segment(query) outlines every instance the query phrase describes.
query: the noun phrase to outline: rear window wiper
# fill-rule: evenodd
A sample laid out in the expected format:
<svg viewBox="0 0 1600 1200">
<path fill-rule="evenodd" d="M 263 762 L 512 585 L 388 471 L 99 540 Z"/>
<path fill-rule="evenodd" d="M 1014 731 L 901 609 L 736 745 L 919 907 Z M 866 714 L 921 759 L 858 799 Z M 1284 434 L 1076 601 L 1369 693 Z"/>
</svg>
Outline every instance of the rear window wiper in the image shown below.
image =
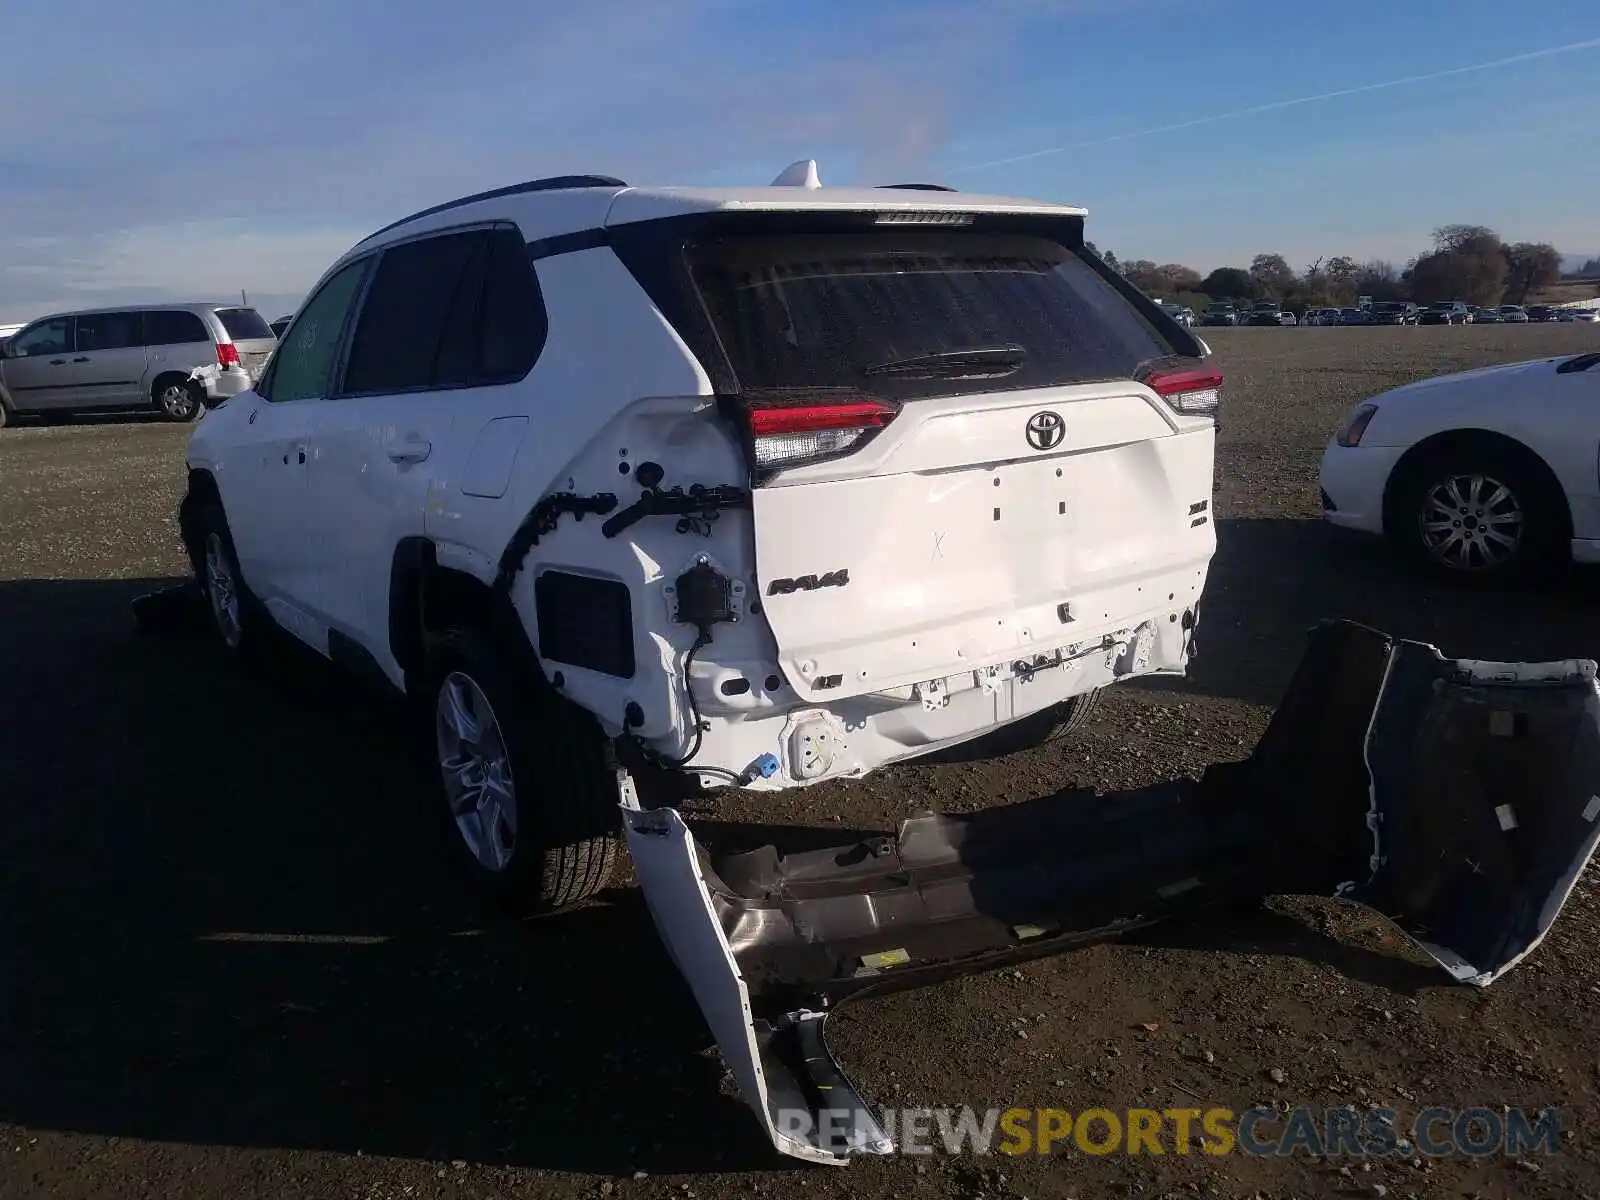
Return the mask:
<svg viewBox="0 0 1600 1200">
<path fill-rule="evenodd" d="M 1026 362 L 1027 352 L 1022 346 L 1005 344 L 936 351 L 871 365 L 864 368 L 863 373 L 868 376 L 897 375 L 914 375 L 948 377 L 970 376 L 975 377 L 1008 375 L 1020 369 Z"/>
</svg>

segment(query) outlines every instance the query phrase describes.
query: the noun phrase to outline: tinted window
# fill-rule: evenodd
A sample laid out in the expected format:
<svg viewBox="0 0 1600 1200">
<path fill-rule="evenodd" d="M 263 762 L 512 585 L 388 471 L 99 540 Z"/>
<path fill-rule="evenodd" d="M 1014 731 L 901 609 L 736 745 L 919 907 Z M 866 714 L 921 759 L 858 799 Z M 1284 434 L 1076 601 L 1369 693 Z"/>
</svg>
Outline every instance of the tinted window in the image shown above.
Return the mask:
<svg viewBox="0 0 1600 1200">
<path fill-rule="evenodd" d="M 142 347 L 141 313 L 136 312 L 79 315 L 75 321 L 75 347 L 78 352 L 84 352 Z"/>
<path fill-rule="evenodd" d="M 342 390 L 346 393 L 382 393 L 429 387 L 435 383 L 437 361 L 445 327 L 458 298 L 462 278 L 473 254 L 483 241 L 482 233 L 474 232 L 422 239 L 383 251 L 354 332 Z"/>
<path fill-rule="evenodd" d="M 8 342 L 14 356 L 32 356 L 66 354 L 71 347 L 71 317 L 52 318 L 17 334 Z"/>
<path fill-rule="evenodd" d="M 1072 249 L 1047 238 L 983 233 L 950 234 L 909 231 L 888 234 L 847 234 L 733 238 L 691 250 L 691 271 L 742 388 L 752 390 L 837 386 L 908 397 L 1045 386 L 1127 377 L 1142 363 L 1174 352 L 1133 306 Z M 1020 347 L 1021 366 L 937 364 L 921 367 L 905 362 L 939 352 Z"/>
<path fill-rule="evenodd" d="M 277 402 L 328 396 L 333 372 L 349 316 L 372 260 L 363 258 L 346 266 L 329 279 L 305 305 L 287 336 L 273 355 L 268 375 L 256 389 L 266 399 Z"/>
<path fill-rule="evenodd" d="M 480 313 L 477 377 L 485 382 L 520 378 L 531 369 L 543 346 L 547 333 L 547 320 L 542 299 L 523 240 L 515 230 L 498 229 L 490 233 L 488 263 Z"/>
<path fill-rule="evenodd" d="M 254 308 L 227 308 L 214 310 L 217 316 L 233 341 L 241 341 L 270 339 L 275 336 L 268 324 Z"/>
<path fill-rule="evenodd" d="M 152 346 L 187 344 L 211 341 L 211 337 L 200 317 L 196 313 L 180 310 L 151 310 L 144 313 L 145 344 Z"/>
</svg>

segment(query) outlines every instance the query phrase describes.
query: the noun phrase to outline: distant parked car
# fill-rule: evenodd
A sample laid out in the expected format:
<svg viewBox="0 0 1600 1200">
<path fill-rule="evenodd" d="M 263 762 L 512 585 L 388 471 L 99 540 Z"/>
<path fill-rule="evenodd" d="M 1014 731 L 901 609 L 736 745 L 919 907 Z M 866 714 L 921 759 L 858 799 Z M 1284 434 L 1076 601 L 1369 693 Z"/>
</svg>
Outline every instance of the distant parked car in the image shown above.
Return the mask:
<svg viewBox="0 0 1600 1200">
<path fill-rule="evenodd" d="M 1231 304 L 1214 304 L 1208 307 L 1202 319 L 1202 326 L 1235 326 L 1240 324 L 1240 316 L 1236 308 Z"/>
<path fill-rule="evenodd" d="M 1375 322 L 1369 310 L 1360 308 L 1344 308 L 1339 311 L 1339 325 L 1362 326 L 1373 325 Z"/>
<path fill-rule="evenodd" d="M 1340 323 L 1341 309 L 1330 307 L 1321 307 L 1308 310 L 1302 321 L 1302 325 L 1313 326 L 1334 326 Z"/>
<path fill-rule="evenodd" d="M 1481 307 L 1472 310 L 1473 323 L 1502 323 L 1504 318 L 1498 308 Z"/>
<path fill-rule="evenodd" d="M 153 409 L 171 421 L 193 420 L 208 405 L 249 389 L 276 344 L 268 325 L 254 308 L 208 304 L 174 304 L 50 314 L 27 325 L 8 340 L 0 356 L 0 426 L 9 415 L 53 412 Z"/>
<path fill-rule="evenodd" d="M 1521 305 L 1508 304 L 1500 306 L 1499 311 L 1502 322 L 1509 323 L 1526 323 L 1530 320 L 1527 313 Z"/>
<path fill-rule="evenodd" d="M 1467 305 L 1459 301 L 1436 301 L 1421 310 L 1419 323 L 1429 325 L 1462 325 L 1471 323 L 1472 314 Z"/>
<path fill-rule="evenodd" d="M 1552 306 L 1540 305 L 1527 306 L 1526 313 L 1529 321 L 1536 323 L 1556 322 L 1560 319 L 1559 310 Z"/>
<path fill-rule="evenodd" d="M 1283 311 L 1281 305 L 1276 301 L 1258 301 L 1252 308 L 1246 316 L 1244 323 L 1251 326 L 1266 326 L 1277 327 L 1283 324 Z"/>
<path fill-rule="evenodd" d="M 270 329 L 275 337 L 281 339 L 293 319 L 293 314 L 287 314 L 270 323 Z"/>
<path fill-rule="evenodd" d="M 1194 324 L 1194 315 L 1191 309 L 1166 300 L 1157 300 L 1158 306 L 1179 324 L 1187 328 Z"/>
<path fill-rule="evenodd" d="M 1558 320 L 1565 323 L 1600 323 L 1600 310 L 1590 309 L 1569 308 L 1561 310 Z"/>
<path fill-rule="evenodd" d="M 1501 577 L 1544 562 L 1600 563 L 1600 505 L 1595 504 L 1594 414 L 1600 402 L 1600 351 L 1500 365 L 1416 382 L 1376 395 L 1349 414 L 1325 449 L 1320 475 L 1322 509 L 1331 525 L 1386 536 L 1436 572 L 1462 579 Z"/>
<path fill-rule="evenodd" d="M 1368 310 L 1374 324 L 1393 325 L 1414 325 L 1419 323 L 1419 311 L 1415 303 L 1405 302 L 1389 301 L 1374 303 Z"/>
</svg>

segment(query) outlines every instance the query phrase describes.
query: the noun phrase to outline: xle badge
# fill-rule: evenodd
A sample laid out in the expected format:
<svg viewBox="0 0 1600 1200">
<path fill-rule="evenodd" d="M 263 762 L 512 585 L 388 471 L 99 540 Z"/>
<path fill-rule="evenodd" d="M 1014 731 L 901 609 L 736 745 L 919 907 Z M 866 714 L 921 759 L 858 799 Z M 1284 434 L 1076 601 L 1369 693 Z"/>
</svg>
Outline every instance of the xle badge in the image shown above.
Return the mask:
<svg viewBox="0 0 1600 1200">
<path fill-rule="evenodd" d="M 1029 417 L 1025 428 L 1026 440 L 1032 448 L 1043 451 L 1053 449 L 1063 441 L 1065 434 L 1064 421 L 1056 412 L 1046 410 L 1036 413 Z"/>
<path fill-rule="evenodd" d="M 766 594 L 770 596 L 791 594 L 797 591 L 813 591 L 823 588 L 848 586 L 849 580 L 848 569 L 840 569 L 820 575 L 812 574 L 794 578 L 775 579 L 769 585 Z"/>
</svg>

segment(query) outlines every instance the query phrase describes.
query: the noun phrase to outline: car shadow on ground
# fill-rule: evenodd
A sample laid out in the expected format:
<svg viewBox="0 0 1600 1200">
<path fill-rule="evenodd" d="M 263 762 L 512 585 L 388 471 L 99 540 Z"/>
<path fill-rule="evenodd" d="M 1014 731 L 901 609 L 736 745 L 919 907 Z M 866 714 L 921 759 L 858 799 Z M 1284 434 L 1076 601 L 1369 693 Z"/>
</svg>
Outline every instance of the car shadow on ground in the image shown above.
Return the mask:
<svg viewBox="0 0 1600 1200">
<path fill-rule="evenodd" d="M 0 954 L 0 1123 L 189 1143 L 306 1148 L 619 1174 L 769 1168 L 776 1163 L 753 1118 L 728 1089 L 693 999 L 663 950 L 637 890 L 616 889 L 580 911 L 536 923 L 493 918 L 468 895 L 443 857 L 385 699 L 296 654 L 260 678 L 237 678 L 203 640 L 150 639 L 135 634 L 128 605 L 151 581 L 0 583 L 0 660 L 7 663 L 8 720 L 0 726 L 0 789 L 8 834 L 0 843 L 0 906 L 7 932 Z"/>
<path fill-rule="evenodd" d="M 722 1073 L 702 1018 L 658 940 L 638 891 L 618 887 L 580 911 L 537 923 L 494 917 L 470 897 L 435 847 L 430 800 L 394 726 L 399 707 L 308 655 L 288 653 L 271 671 L 250 677 L 230 670 L 204 639 L 138 637 L 128 603 L 163 581 L 0 582 L 0 660 L 8 663 L 9 720 L 0 726 L 0 785 L 8 836 L 0 842 L 0 904 L 9 934 L 0 950 L 0 1032 L 8 1049 L 0 1083 L 0 1123 L 187 1143 L 315 1149 L 613 1174 L 759 1170 L 781 1166 Z M 1321 937 L 1305 923 L 1267 914 L 1144 931 L 1145 942 L 1305 957 L 1404 991 L 1436 978 L 1423 968 Z M 1254 644 L 1219 615 L 1257 576 L 1234 557 L 1247 544 L 1281 556 L 1293 530 L 1226 531 L 1222 593 L 1208 611 L 1213 659 Z M 750 848 L 780 835 L 788 846 L 848 842 L 871 831 L 724 826 L 695 818 L 697 831 L 720 850 Z M 1302 621 L 1270 619 L 1273 637 L 1292 642 Z"/>
<path fill-rule="evenodd" d="M 1439 582 L 1422 574 L 1382 540 L 1344 533 L 1311 519 L 1226 519 L 1218 521 L 1218 546 L 1203 595 L 1195 659 L 1185 680 L 1153 679 L 1135 682 L 1140 689 L 1204 694 L 1276 706 L 1304 649 L 1307 630 L 1320 619 L 1341 618 L 1362 622 L 1393 635 L 1433 643 L 1448 657 L 1528 661 L 1600 656 L 1600 624 L 1594 616 L 1600 597 L 1600 572 L 1581 568 L 1553 581 L 1476 588 Z"/>
</svg>

